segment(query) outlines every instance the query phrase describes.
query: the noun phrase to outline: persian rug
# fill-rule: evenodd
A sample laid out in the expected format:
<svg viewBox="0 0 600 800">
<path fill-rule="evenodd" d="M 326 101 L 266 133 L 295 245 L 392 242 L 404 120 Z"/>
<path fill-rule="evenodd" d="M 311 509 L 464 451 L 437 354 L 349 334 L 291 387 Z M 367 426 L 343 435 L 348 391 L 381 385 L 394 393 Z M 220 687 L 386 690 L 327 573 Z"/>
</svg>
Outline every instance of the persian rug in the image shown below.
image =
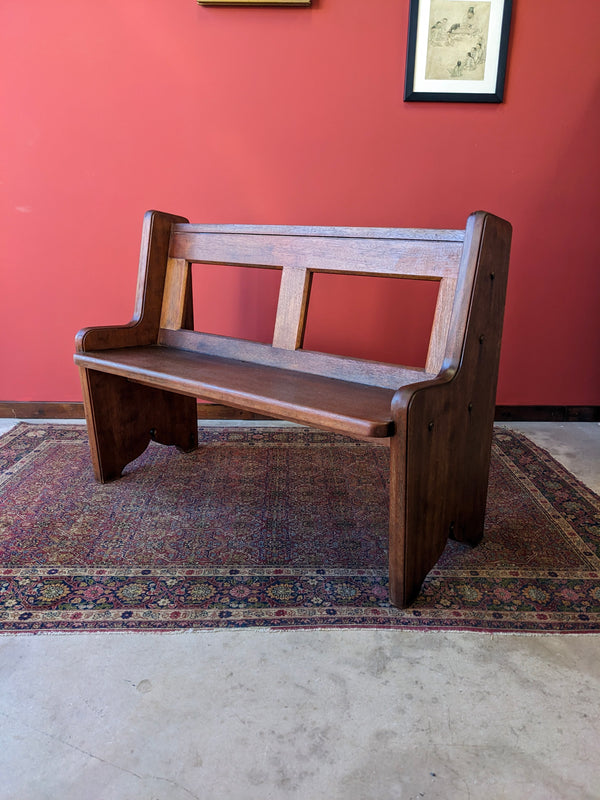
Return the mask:
<svg viewBox="0 0 600 800">
<path fill-rule="evenodd" d="M 93 477 L 84 425 L 20 424 L 0 438 L 0 631 L 165 630 L 224 627 L 362 627 L 547 632 L 587 632 L 600 630 L 600 499 L 545 452 L 517 432 L 495 430 L 484 541 L 476 549 L 450 541 L 412 608 L 399 610 L 389 605 L 387 588 L 388 450 L 323 432 L 293 427 L 201 427 L 199 449 L 190 455 L 154 444 L 115 482 L 99 486 Z"/>
</svg>

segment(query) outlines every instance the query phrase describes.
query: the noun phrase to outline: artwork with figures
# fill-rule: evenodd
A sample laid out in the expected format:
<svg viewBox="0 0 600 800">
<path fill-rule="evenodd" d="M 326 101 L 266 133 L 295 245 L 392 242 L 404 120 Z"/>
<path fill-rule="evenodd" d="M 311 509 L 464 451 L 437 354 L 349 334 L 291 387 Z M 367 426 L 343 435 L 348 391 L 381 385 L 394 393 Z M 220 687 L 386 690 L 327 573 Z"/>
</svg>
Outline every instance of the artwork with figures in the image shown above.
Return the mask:
<svg viewBox="0 0 600 800">
<path fill-rule="evenodd" d="M 425 78 L 431 80 L 483 80 L 484 76 L 490 17 L 491 0 L 472 0 L 431 0 Z"/>
</svg>

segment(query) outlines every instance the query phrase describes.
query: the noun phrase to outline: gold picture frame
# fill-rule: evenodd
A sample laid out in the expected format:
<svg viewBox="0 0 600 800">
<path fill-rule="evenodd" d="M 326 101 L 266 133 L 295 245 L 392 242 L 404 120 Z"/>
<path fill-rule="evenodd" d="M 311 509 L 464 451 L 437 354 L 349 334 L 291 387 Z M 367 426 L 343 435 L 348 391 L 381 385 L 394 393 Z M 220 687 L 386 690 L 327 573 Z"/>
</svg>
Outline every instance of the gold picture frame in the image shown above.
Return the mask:
<svg viewBox="0 0 600 800">
<path fill-rule="evenodd" d="M 205 6 L 273 6 L 306 7 L 311 5 L 312 0 L 197 0 L 198 4 Z"/>
</svg>

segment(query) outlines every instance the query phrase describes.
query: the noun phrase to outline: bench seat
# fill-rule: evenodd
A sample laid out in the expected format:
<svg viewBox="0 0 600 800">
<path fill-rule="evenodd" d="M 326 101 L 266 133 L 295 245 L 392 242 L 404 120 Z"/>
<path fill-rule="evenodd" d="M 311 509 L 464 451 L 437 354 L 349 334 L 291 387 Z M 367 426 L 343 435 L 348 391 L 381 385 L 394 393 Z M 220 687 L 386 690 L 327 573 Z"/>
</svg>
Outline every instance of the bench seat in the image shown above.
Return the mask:
<svg viewBox="0 0 600 800">
<path fill-rule="evenodd" d="M 98 351 L 76 355 L 77 366 L 121 376 L 151 386 L 263 414 L 318 427 L 356 437 L 379 438 L 393 436 L 391 406 L 394 390 L 304 373 L 295 370 L 263 365 L 157 345 Z"/>
</svg>

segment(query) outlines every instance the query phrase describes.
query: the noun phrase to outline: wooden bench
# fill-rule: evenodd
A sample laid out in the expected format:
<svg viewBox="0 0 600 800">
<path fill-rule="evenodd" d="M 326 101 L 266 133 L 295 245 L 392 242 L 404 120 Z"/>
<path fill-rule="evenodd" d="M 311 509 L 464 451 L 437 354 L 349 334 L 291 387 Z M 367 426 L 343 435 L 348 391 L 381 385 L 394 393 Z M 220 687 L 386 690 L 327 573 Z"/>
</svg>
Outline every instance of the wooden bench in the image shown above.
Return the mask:
<svg viewBox="0 0 600 800">
<path fill-rule="evenodd" d="M 404 608 L 416 598 L 424 579 L 442 553 L 449 536 L 474 545 L 482 538 L 511 233 L 510 224 L 484 211 L 470 215 L 465 231 L 193 225 L 184 218 L 153 211 L 145 214 L 134 318 L 128 325 L 86 328 L 77 334 L 75 362 L 80 368 L 92 459 L 96 478 L 102 483 L 119 477 L 125 465 L 140 455 L 152 440 L 188 451 L 197 447 L 197 398 L 390 445 L 390 479 L 389 588 L 391 603 Z M 425 369 L 416 369 L 302 350 L 312 275 L 318 272 L 397 277 L 438 281 L 439 288 Z M 273 342 L 269 345 L 194 331 L 190 269 L 194 262 L 281 269 L 281 279 Z"/>
</svg>

